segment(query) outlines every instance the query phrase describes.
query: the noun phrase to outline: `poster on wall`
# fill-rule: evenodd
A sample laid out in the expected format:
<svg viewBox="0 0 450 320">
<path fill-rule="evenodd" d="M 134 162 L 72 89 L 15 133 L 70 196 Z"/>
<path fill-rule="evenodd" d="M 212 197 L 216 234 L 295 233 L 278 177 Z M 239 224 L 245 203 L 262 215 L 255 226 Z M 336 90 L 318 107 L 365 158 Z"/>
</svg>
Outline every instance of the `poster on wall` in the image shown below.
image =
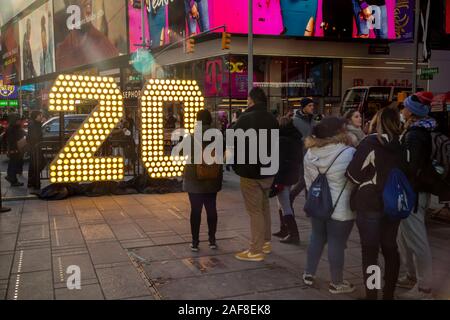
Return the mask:
<svg viewBox="0 0 450 320">
<path fill-rule="evenodd" d="M 398 40 L 413 40 L 413 18 L 414 0 L 253 0 L 254 33 L 258 35 L 305 37 L 314 37 L 347 40 L 351 39 Z M 227 32 L 235 34 L 246 34 L 248 30 L 247 20 L 248 14 L 248 5 L 246 1 L 236 0 L 148 0 L 148 16 L 151 47 L 156 47 L 171 43 L 182 38 L 183 34 L 196 34 L 225 24 Z"/>
<path fill-rule="evenodd" d="M 25 80 L 55 72 L 54 34 L 53 31 L 53 10 L 52 1 L 49 1 L 35 10 L 30 14 L 19 21 L 19 38 L 21 62 L 21 79 Z"/>
<path fill-rule="evenodd" d="M 128 53 L 128 44 L 126 32 L 126 9 L 124 1 L 91 0 L 54 0 L 55 24 L 59 28 L 55 28 L 56 57 L 55 58 L 57 71 L 61 71 L 69 68 L 93 63 L 122 55 Z"/>
<path fill-rule="evenodd" d="M 3 81 L 4 84 L 11 84 L 19 81 L 20 73 L 20 67 L 19 36 L 19 32 L 18 25 L 17 21 L 11 21 L 2 27 L 2 33 L 1 44 L 2 50 L 2 54 L 1 58 Z"/>
<path fill-rule="evenodd" d="M 130 45 L 129 52 L 132 53 L 143 47 L 139 46 L 143 43 L 142 34 L 142 15 L 140 2 L 136 2 L 135 0 L 127 0 L 128 4 L 128 10 L 129 32 L 129 37 Z M 149 39 L 149 33 L 148 16 L 149 4 L 148 0 L 146 2 L 145 6 L 144 23 L 145 37 L 144 41 L 147 42 Z"/>
</svg>

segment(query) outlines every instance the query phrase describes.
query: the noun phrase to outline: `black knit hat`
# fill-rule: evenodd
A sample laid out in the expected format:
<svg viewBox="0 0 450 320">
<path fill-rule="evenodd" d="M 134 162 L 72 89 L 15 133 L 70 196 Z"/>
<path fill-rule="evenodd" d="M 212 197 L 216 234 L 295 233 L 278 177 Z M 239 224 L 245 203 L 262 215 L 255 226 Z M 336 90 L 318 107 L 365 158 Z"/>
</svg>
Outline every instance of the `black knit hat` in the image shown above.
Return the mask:
<svg viewBox="0 0 450 320">
<path fill-rule="evenodd" d="M 315 103 L 314 102 L 311 98 L 304 98 L 300 101 L 300 105 L 301 109 L 303 109 L 308 105 L 311 103 Z"/>
<path fill-rule="evenodd" d="M 336 117 L 328 117 L 323 119 L 320 123 L 314 126 L 312 130 L 312 135 L 317 138 L 322 139 L 329 138 L 337 135 L 341 133 L 342 133 L 344 127 L 346 122 L 345 119 L 340 118 Z"/>
</svg>

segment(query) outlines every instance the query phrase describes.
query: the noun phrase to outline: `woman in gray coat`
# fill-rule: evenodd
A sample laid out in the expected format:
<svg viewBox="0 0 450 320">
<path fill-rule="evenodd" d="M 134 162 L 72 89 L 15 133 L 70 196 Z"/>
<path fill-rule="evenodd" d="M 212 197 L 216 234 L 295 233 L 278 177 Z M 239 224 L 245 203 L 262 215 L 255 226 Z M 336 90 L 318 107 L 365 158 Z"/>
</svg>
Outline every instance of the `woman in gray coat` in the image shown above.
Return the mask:
<svg viewBox="0 0 450 320">
<path fill-rule="evenodd" d="M 183 190 L 188 193 L 191 206 L 191 214 L 190 221 L 191 225 L 192 241 L 191 247 L 192 251 L 197 252 L 199 244 L 199 235 L 201 220 L 201 215 L 203 207 L 205 207 L 209 232 L 209 246 L 212 250 L 217 248 L 215 235 L 217 227 L 217 211 L 216 204 L 217 194 L 222 188 L 223 173 L 221 165 L 206 166 L 197 164 L 187 164 L 185 167 L 183 185 Z M 212 117 L 208 110 L 200 110 L 197 114 L 197 121 L 202 123 L 202 135 L 206 130 L 211 129 Z M 202 146 L 203 150 L 208 144 L 203 143 Z M 198 125 L 195 130 L 199 130 Z M 193 144 L 198 142 L 193 140 Z"/>
</svg>

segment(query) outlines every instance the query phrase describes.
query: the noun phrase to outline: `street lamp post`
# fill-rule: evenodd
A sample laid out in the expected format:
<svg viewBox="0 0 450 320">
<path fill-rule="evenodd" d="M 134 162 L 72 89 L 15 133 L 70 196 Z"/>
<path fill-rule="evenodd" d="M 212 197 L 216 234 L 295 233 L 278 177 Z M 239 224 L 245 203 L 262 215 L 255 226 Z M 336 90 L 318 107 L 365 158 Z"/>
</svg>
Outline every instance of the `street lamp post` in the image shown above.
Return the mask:
<svg viewBox="0 0 450 320">
<path fill-rule="evenodd" d="M 252 90 L 253 86 L 253 68 L 254 70 L 253 63 L 253 10 L 253 2 L 252 0 L 248 0 L 248 13 L 249 11 L 248 18 L 248 91 Z"/>
<path fill-rule="evenodd" d="M 414 54 L 412 82 L 412 91 L 413 93 L 417 92 L 418 84 L 418 67 L 419 45 L 419 34 L 420 22 L 421 4 L 420 0 L 416 0 L 415 3 L 415 17 L 414 24 L 415 22 L 414 31 Z"/>
</svg>

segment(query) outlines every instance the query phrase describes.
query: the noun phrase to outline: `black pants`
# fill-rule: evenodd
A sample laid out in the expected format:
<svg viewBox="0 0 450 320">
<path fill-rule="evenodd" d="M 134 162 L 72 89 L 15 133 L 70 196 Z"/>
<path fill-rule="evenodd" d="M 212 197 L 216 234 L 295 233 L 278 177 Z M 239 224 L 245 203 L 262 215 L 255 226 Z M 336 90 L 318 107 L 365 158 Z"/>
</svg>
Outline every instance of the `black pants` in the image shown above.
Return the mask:
<svg viewBox="0 0 450 320">
<path fill-rule="evenodd" d="M 199 241 L 199 236 L 201 221 L 201 214 L 204 205 L 207 215 L 207 220 L 209 232 L 209 239 L 210 243 L 216 240 L 215 236 L 217 228 L 217 210 L 216 205 L 217 193 L 207 193 L 197 194 L 189 193 L 189 198 L 191 206 L 191 216 L 190 220 L 193 243 L 198 245 Z"/>
<path fill-rule="evenodd" d="M 358 213 L 357 218 L 357 225 L 359 230 L 361 242 L 364 283 L 366 285 L 368 277 L 371 275 L 367 273 L 367 268 L 374 265 L 378 267 L 378 258 L 380 247 L 381 249 L 385 263 L 385 273 L 384 278 L 385 284 L 383 290 L 383 300 L 393 300 L 396 284 L 398 280 L 400 265 L 400 258 L 397 243 L 397 236 L 400 220 L 391 220 L 384 216 L 380 218 L 380 214 L 370 214 Z M 366 294 L 367 298 L 373 300 L 377 299 L 377 289 L 371 290 L 366 286 Z"/>
<path fill-rule="evenodd" d="M 17 175 L 21 173 L 23 169 L 23 155 L 19 153 L 15 154 L 10 154 L 9 159 L 7 171 L 7 176 L 8 180 L 12 183 L 14 183 L 18 182 Z"/>
<path fill-rule="evenodd" d="M 32 187 L 37 189 L 40 188 L 40 175 L 41 171 L 45 168 L 46 163 L 44 157 L 40 154 L 38 150 L 32 150 L 30 154 L 30 157 L 28 173 L 28 187 Z"/>
</svg>

